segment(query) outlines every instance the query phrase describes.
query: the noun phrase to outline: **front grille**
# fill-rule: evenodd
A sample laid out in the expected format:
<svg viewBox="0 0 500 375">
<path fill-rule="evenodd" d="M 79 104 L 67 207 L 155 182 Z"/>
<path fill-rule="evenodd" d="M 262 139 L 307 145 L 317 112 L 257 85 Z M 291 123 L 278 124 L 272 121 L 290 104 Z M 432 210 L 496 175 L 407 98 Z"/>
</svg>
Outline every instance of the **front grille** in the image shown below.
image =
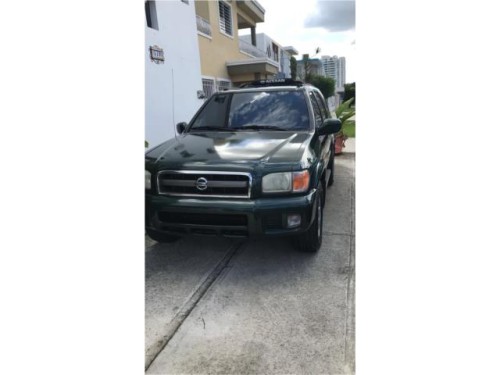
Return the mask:
<svg viewBox="0 0 500 375">
<path fill-rule="evenodd" d="M 201 196 L 237 198 L 250 198 L 251 178 L 250 174 L 237 172 L 216 172 L 210 171 L 206 172 L 200 171 L 162 171 L 158 173 L 158 190 L 160 194 L 179 196 Z"/>
<path fill-rule="evenodd" d="M 268 215 L 264 216 L 263 221 L 263 227 L 264 231 L 270 230 L 281 229 L 283 228 L 282 221 L 282 215 L 280 214 L 274 214 L 272 215 Z"/>
<path fill-rule="evenodd" d="M 159 211 L 158 216 L 159 220 L 164 223 L 199 225 L 222 226 L 247 226 L 247 215 L 235 215 L 213 214 L 188 213 L 172 212 L 163 212 Z"/>
<path fill-rule="evenodd" d="M 165 212 L 160 210 L 157 215 L 159 223 L 158 227 L 163 230 L 173 234 L 187 234 L 210 235 L 220 235 L 228 237 L 237 237 L 239 238 L 248 236 L 248 219 L 246 215 L 211 214 L 199 213 Z"/>
</svg>

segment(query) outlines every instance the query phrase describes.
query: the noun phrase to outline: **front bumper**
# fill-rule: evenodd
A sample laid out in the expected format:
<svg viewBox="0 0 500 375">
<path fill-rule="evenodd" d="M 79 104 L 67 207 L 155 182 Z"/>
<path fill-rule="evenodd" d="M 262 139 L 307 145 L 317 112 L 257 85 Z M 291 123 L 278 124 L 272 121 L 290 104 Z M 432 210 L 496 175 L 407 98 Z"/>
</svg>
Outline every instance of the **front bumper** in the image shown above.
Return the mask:
<svg viewBox="0 0 500 375">
<path fill-rule="evenodd" d="M 314 220 L 317 190 L 313 189 L 309 194 L 301 196 L 260 198 L 256 199 L 242 199 L 194 198 L 167 196 L 162 196 L 146 194 L 146 231 L 151 232 L 162 233 L 174 235 L 217 235 L 229 237 L 247 237 L 276 236 L 302 233 L 308 229 Z M 300 215 L 302 221 L 298 227 L 288 228 L 287 219 L 290 214 Z"/>
</svg>

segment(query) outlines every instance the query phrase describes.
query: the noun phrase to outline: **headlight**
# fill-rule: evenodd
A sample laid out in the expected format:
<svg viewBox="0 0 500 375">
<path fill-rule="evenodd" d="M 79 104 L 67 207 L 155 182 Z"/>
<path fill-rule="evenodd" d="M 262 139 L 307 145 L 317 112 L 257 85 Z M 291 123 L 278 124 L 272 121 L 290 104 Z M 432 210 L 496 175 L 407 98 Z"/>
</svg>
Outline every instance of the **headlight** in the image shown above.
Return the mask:
<svg viewBox="0 0 500 375">
<path fill-rule="evenodd" d="M 306 192 L 309 188 L 310 176 L 308 170 L 297 172 L 293 172 L 275 173 L 269 174 L 263 177 L 262 182 L 262 190 L 264 193 L 287 192 Z"/>
<path fill-rule="evenodd" d="M 150 190 L 151 188 L 151 174 L 150 172 L 146 170 L 145 173 L 145 188 L 146 190 Z"/>
<path fill-rule="evenodd" d="M 264 193 L 277 192 L 287 192 L 291 191 L 291 186 L 292 176 L 291 172 L 286 172 L 284 173 L 275 173 L 269 174 L 263 177 L 262 182 L 262 190 Z"/>
</svg>

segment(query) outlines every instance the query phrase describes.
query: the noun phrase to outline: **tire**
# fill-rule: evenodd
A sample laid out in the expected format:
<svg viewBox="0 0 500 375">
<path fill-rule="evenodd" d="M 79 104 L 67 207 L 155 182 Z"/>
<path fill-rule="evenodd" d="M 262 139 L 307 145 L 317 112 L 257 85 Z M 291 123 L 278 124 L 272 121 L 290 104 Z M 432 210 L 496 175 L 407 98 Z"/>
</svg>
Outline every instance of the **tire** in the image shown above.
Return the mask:
<svg viewBox="0 0 500 375">
<path fill-rule="evenodd" d="M 309 229 L 304 233 L 299 236 L 298 241 L 299 250 L 303 252 L 308 252 L 312 253 L 317 252 L 320 248 L 322 243 L 323 225 L 323 198 L 324 196 L 323 191 L 323 187 L 321 183 L 319 183 L 317 193 L 316 210 L 315 217 L 314 221 Z"/>
<path fill-rule="evenodd" d="M 150 230 L 147 230 L 147 233 L 150 238 L 160 243 L 171 243 L 175 242 L 181 238 L 178 236 L 170 235 Z"/>
<path fill-rule="evenodd" d="M 331 171 L 330 176 L 327 182 L 327 186 L 329 187 L 333 185 L 334 181 L 334 157 L 335 151 L 332 147 L 330 159 L 328 165 L 328 167 Z"/>
</svg>

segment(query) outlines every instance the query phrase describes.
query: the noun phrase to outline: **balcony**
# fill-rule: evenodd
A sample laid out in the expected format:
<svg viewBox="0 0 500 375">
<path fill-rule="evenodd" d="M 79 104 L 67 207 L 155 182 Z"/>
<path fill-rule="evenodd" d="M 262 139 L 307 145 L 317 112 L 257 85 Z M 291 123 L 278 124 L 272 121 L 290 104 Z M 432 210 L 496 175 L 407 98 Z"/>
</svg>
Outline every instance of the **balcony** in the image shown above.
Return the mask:
<svg viewBox="0 0 500 375">
<path fill-rule="evenodd" d="M 263 77 L 272 76 L 276 75 L 279 71 L 279 65 L 275 62 L 268 58 L 265 57 L 261 58 L 252 58 L 241 60 L 227 61 L 226 65 L 228 73 L 232 78 L 233 82 L 239 82 L 238 76 L 239 76 L 257 73 L 261 74 Z"/>
<path fill-rule="evenodd" d="M 240 38 L 239 41 L 239 47 L 240 51 L 250 55 L 257 58 L 263 58 L 267 57 L 265 53 L 250 43 L 249 43 L 245 41 Z"/>
<path fill-rule="evenodd" d="M 210 22 L 202 17 L 197 15 L 196 17 L 197 25 L 197 30 L 201 33 L 211 37 L 212 35 Z"/>
<path fill-rule="evenodd" d="M 237 0 L 236 2 L 239 8 L 243 10 L 249 17 L 251 17 L 254 22 L 264 22 L 265 9 L 255 0 Z"/>
</svg>

